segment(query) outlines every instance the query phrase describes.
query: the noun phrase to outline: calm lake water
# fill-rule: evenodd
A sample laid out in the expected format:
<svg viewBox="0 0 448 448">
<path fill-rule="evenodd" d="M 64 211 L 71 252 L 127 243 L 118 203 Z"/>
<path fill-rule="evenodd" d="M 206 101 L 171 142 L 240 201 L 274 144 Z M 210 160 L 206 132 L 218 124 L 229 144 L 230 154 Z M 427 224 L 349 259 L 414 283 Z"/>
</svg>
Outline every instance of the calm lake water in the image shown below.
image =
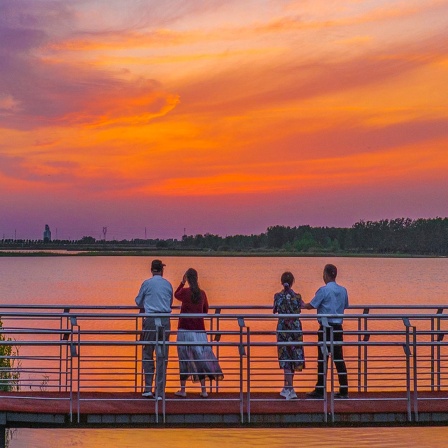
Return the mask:
<svg viewBox="0 0 448 448">
<path fill-rule="evenodd" d="M 325 264 L 331 262 L 337 265 L 339 270 L 338 282 L 347 287 L 351 304 L 442 305 L 448 303 L 448 259 L 314 258 L 240 258 L 162 257 L 167 266 L 165 276 L 176 287 L 186 269 L 192 266 L 198 270 L 202 288 L 206 290 L 210 301 L 214 305 L 248 304 L 271 305 L 273 294 L 280 289 L 280 274 L 289 269 L 297 276 L 295 288 L 307 302 L 322 283 L 322 269 Z M 351 446 L 393 448 L 415 446 L 422 448 L 444 447 L 448 438 L 448 428 L 443 427 L 427 428 L 334 428 L 234 429 L 197 429 L 191 430 L 169 429 L 119 429 L 113 430 L 19 429 L 10 443 L 10 448 L 35 447 L 55 448 L 60 446 L 88 448 L 106 446 L 110 447 L 145 447 L 150 439 L 151 444 L 160 448 L 245 447 L 253 446 L 274 448 L 295 447 L 341 448 Z M 132 305 L 142 281 L 149 276 L 150 259 L 142 257 L 0 257 L 0 304 L 116 305 Z"/>
<path fill-rule="evenodd" d="M 292 258 L 280 257 L 246 258 L 162 257 L 166 265 L 165 276 L 176 288 L 186 269 L 192 266 L 198 270 L 201 287 L 205 289 L 211 303 L 216 305 L 249 304 L 271 305 L 273 294 L 280 289 L 280 276 L 284 270 L 291 270 L 296 278 L 295 288 L 308 301 L 322 284 L 322 270 L 325 263 L 332 262 L 339 268 L 338 282 L 347 287 L 351 304 L 448 304 L 448 258 L 430 259 L 339 258 Z M 134 305 L 134 299 L 143 280 L 149 276 L 150 259 L 143 257 L 71 257 L 0 257 L 0 302 L 16 304 L 123 305 Z"/>
<path fill-rule="evenodd" d="M 448 427 L 402 428 L 390 428 L 290 428 L 270 429 L 266 428 L 248 429 L 177 429 L 85 430 L 42 430 L 20 429 L 10 444 L 10 448 L 46 447 L 51 448 L 69 447 L 96 448 L 100 447 L 115 448 L 136 448 L 151 446 L 159 448 L 247 448 L 251 447 L 268 448 L 347 448 L 356 446 L 358 448 L 399 448 L 404 447 L 433 448 L 443 448 L 447 446 L 448 434 Z"/>
</svg>

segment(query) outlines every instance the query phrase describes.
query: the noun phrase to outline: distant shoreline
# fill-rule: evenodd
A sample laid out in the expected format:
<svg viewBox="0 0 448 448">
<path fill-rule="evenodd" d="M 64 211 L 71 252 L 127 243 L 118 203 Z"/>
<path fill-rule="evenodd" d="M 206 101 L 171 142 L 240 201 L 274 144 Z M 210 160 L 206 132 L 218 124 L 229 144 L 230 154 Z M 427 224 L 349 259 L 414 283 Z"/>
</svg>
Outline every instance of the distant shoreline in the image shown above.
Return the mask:
<svg viewBox="0 0 448 448">
<path fill-rule="evenodd" d="M 86 256 L 90 257 L 101 256 L 130 256 L 153 257 L 157 256 L 161 257 L 165 256 L 174 257 L 245 257 L 249 258 L 258 257 L 265 257 L 306 258 L 312 257 L 337 258 L 447 258 L 446 256 L 403 254 L 354 253 L 342 252 L 312 252 L 266 251 L 255 252 L 253 251 L 211 251 L 177 250 L 162 249 L 146 250 L 76 250 L 13 250 L 2 249 L 0 252 L 0 257 L 73 257 Z"/>
<path fill-rule="evenodd" d="M 349 228 L 327 227 L 313 227 L 306 225 L 295 227 L 277 225 L 268 227 L 266 232 L 260 234 L 223 236 L 211 234 L 183 235 L 181 239 L 146 239 L 136 238 L 129 240 L 104 239 L 98 240 L 90 236 L 85 236 L 77 240 L 51 240 L 51 234 L 39 240 L 21 239 L 0 239 L 0 256 L 5 254 L 13 256 L 71 256 L 75 255 L 90 256 L 154 256 L 162 253 L 169 256 L 234 257 L 346 257 L 391 258 L 448 258 L 448 217 L 445 218 L 421 219 L 399 218 L 374 222 L 361 220 Z"/>
</svg>

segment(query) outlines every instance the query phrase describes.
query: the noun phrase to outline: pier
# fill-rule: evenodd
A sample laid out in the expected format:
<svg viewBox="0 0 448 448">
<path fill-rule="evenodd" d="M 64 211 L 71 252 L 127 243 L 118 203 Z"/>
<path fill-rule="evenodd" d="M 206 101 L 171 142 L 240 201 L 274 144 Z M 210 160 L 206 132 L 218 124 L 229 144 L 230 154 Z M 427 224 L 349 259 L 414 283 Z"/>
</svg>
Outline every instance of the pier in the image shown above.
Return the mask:
<svg viewBox="0 0 448 448">
<path fill-rule="evenodd" d="M 145 343 L 139 340 L 143 316 L 133 307 L 1 306 L 0 407 L 0 434 L 4 439 L 5 429 L 17 427 L 210 427 L 247 426 L 448 424 L 448 315 L 444 306 L 391 307 L 363 305 L 350 308 L 344 316 L 344 357 L 347 364 L 350 390 L 348 399 L 337 399 L 338 381 L 331 355 L 336 342 L 331 338 L 318 346 L 318 326 L 315 313 L 300 314 L 303 327 L 306 368 L 295 376 L 296 400 L 286 400 L 278 394 L 283 386 L 283 374 L 278 365 L 275 331 L 278 315 L 272 315 L 270 307 L 214 307 L 206 317 L 209 339 L 225 374 L 224 381 L 208 383 L 209 398 L 200 398 L 198 385 L 187 382 L 187 398 L 175 397 L 179 379 L 176 340 L 178 309 L 171 314 L 170 340 L 158 342 L 169 345 L 167 387 L 160 400 L 143 398 L 141 350 Z M 306 393 L 313 389 L 316 379 L 318 349 L 330 353 L 324 399 L 307 399 Z"/>
</svg>

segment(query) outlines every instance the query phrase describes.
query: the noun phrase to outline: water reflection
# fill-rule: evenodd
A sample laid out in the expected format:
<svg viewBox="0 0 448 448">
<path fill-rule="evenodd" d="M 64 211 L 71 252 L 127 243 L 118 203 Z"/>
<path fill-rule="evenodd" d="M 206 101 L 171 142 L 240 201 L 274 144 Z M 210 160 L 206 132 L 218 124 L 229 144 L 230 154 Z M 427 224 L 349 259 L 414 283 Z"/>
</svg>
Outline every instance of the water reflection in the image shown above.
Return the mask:
<svg viewBox="0 0 448 448">
<path fill-rule="evenodd" d="M 288 428 L 208 429 L 91 429 L 87 430 L 73 429 L 59 429 L 55 430 L 45 429 L 19 429 L 10 444 L 10 448 L 44 448 L 74 447 L 81 448 L 96 448 L 104 445 L 110 448 L 131 448 L 147 446 L 149 441 L 151 445 L 160 448 L 207 448 L 211 446 L 219 448 L 251 447 L 270 448 L 331 448 L 344 448 L 356 445 L 359 448 L 397 448 L 415 446 L 422 448 L 438 448 L 446 445 L 448 438 L 448 427 L 405 427 L 399 428 L 383 427 L 379 428 Z"/>
<path fill-rule="evenodd" d="M 290 270 L 295 274 L 298 290 L 307 301 L 312 298 L 316 290 L 322 283 L 322 267 L 329 262 L 333 262 L 338 266 L 340 283 L 347 287 L 351 304 L 443 304 L 448 302 L 448 291 L 446 287 L 448 280 L 447 259 L 402 259 L 340 258 L 336 260 L 328 258 L 284 257 L 248 258 L 162 257 L 167 266 L 165 275 L 176 287 L 187 267 L 195 267 L 201 274 L 201 285 L 206 291 L 212 305 L 232 305 L 243 304 L 272 305 L 273 294 L 279 290 L 278 278 L 284 270 Z M 0 287 L 0 296 L 5 304 L 134 305 L 134 299 L 142 281 L 150 275 L 148 257 L 79 257 L 0 257 L 0 269 L 2 276 Z"/>
</svg>

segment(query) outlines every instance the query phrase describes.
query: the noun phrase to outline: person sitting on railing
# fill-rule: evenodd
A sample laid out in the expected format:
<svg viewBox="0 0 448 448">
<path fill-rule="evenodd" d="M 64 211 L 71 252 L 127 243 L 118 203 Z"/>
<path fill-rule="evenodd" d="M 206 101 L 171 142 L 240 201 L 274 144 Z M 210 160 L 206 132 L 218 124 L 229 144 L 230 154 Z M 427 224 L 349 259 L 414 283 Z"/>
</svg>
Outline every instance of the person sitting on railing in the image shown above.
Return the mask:
<svg viewBox="0 0 448 448">
<path fill-rule="evenodd" d="M 204 398 L 208 397 L 205 383 L 206 377 L 218 380 L 224 378 L 220 365 L 208 342 L 203 317 L 180 317 L 178 321 L 177 345 L 180 375 L 180 389 L 174 395 L 185 398 L 187 396 L 186 391 L 186 381 L 191 376 L 194 382 L 200 381 L 201 386 L 201 391 L 200 396 Z M 206 314 L 208 311 L 208 301 L 205 291 L 199 288 L 198 279 L 198 274 L 195 269 L 191 268 L 186 271 L 180 284 L 174 294 L 175 298 L 182 302 L 181 309 L 181 314 Z M 203 345 L 188 345 L 192 344 L 203 343 Z M 190 286 L 185 288 L 186 281 Z"/>
<path fill-rule="evenodd" d="M 278 320 L 277 329 L 278 355 L 280 368 L 284 370 L 284 386 L 280 394 L 288 400 L 297 398 L 293 385 L 294 375 L 296 371 L 301 371 L 305 365 L 304 352 L 302 343 L 303 339 L 301 320 L 297 317 L 286 318 L 281 316 Z M 303 301 L 300 294 L 296 293 L 291 289 L 295 279 L 291 272 L 284 272 L 281 277 L 281 282 L 283 286 L 282 291 L 274 295 L 274 300 L 273 313 L 284 314 L 300 314 Z M 296 343 L 296 345 L 283 345 L 286 343 Z"/>
<path fill-rule="evenodd" d="M 157 353 L 156 360 L 156 367 L 154 361 L 154 351 L 156 347 L 156 341 L 162 343 L 168 340 L 170 328 L 170 317 L 157 318 L 147 316 L 143 322 L 143 328 L 141 340 L 151 342 L 143 346 L 143 361 L 144 379 L 145 387 L 142 396 L 148 398 L 153 398 L 152 388 L 155 366 L 156 368 L 156 391 L 155 395 L 158 399 L 162 399 L 165 388 L 166 380 L 166 365 L 168 358 L 168 344 L 164 344 L 157 346 L 161 351 Z M 149 314 L 162 313 L 171 313 L 173 297 L 173 289 L 171 284 L 167 280 L 163 278 L 163 274 L 165 265 L 159 260 L 152 260 L 151 267 L 152 278 L 145 280 L 142 284 L 135 301 L 141 312 Z"/>
<path fill-rule="evenodd" d="M 311 302 L 303 304 L 305 309 L 317 309 L 318 315 L 327 314 L 343 314 L 349 304 L 347 290 L 336 283 L 337 269 L 333 264 L 327 264 L 324 268 L 323 277 L 326 286 L 319 288 Z M 335 398 L 348 398 L 348 382 L 346 366 L 343 355 L 343 349 L 342 345 L 334 344 L 333 358 L 338 374 L 339 385 L 340 387 L 339 393 L 335 394 Z M 333 329 L 333 338 L 334 342 L 343 342 L 343 335 L 342 318 L 338 317 L 328 318 L 328 323 L 330 327 L 323 327 L 321 318 L 317 317 L 320 324 L 318 335 L 318 341 L 323 342 L 323 332 L 326 331 L 326 342 L 330 341 L 331 335 L 331 326 Z M 324 390 L 324 357 L 321 346 L 318 346 L 318 379 L 314 390 L 306 395 L 310 398 L 323 398 Z"/>
</svg>

